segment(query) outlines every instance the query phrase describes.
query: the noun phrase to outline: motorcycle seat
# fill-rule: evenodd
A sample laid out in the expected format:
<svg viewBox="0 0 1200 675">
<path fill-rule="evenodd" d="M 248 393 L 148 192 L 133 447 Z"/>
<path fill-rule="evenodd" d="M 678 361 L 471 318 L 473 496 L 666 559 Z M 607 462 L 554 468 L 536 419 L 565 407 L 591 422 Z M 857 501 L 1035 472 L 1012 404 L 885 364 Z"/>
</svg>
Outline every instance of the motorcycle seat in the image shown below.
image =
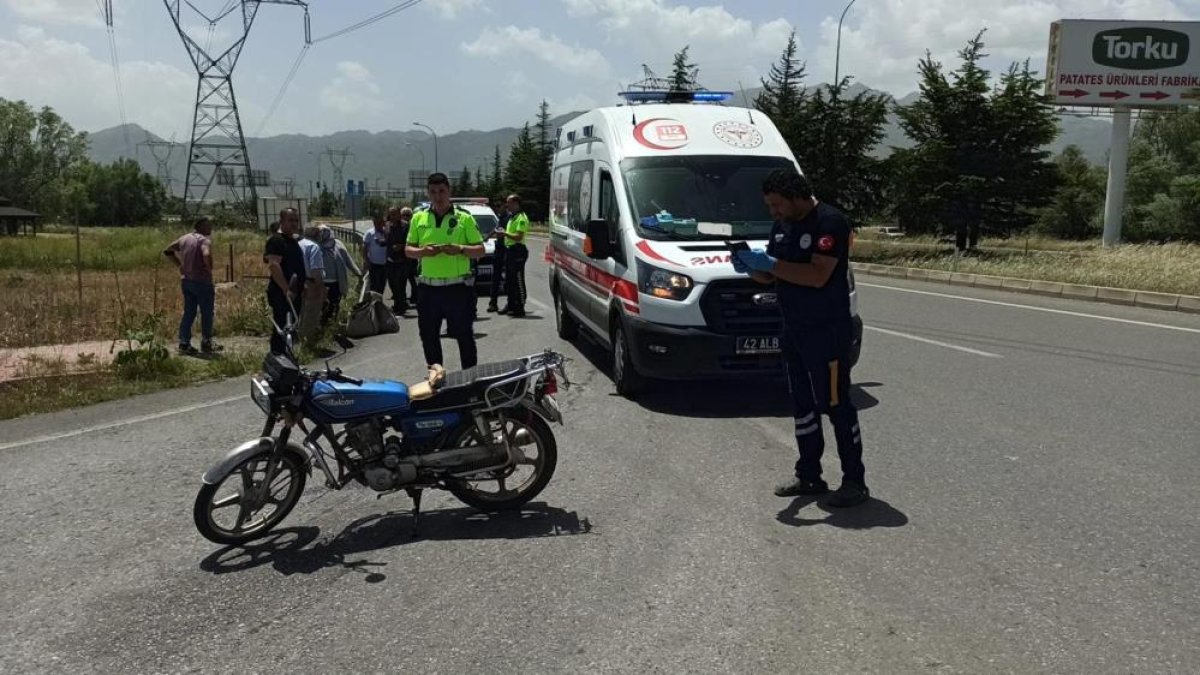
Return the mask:
<svg viewBox="0 0 1200 675">
<path fill-rule="evenodd" d="M 465 406 L 483 401 L 484 392 L 493 384 L 527 372 L 527 367 L 524 361 L 517 359 L 483 364 L 461 371 L 445 373 L 439 385 L 433 387 L 432 397 L 412 401 L 412 409 L 416 411 Z M 493 401 L 502 400 L 506 395 L 515 396 L 524 385 L 524 380 L 517 380 L 511 384 L 503 386 L 493 393 Z"/>
</svg>

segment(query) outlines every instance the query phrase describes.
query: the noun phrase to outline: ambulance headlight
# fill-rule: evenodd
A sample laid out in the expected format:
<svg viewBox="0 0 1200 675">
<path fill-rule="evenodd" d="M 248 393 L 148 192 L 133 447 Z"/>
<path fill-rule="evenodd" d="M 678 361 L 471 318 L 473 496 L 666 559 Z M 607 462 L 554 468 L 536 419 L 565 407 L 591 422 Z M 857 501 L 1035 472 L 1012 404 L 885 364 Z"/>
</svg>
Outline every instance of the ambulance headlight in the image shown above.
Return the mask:
<svg viewBox="0 0 1200 675">
<path fill-rule="evenodd" d="M 657 298 L 681 301 L 687 298 L 694 287 L 694 283 L 691 277 L 675 272 L 652 266 L 639 260 L 637 265 L 638 273 L 638 282 L 640 292 Z"/>
</svg>

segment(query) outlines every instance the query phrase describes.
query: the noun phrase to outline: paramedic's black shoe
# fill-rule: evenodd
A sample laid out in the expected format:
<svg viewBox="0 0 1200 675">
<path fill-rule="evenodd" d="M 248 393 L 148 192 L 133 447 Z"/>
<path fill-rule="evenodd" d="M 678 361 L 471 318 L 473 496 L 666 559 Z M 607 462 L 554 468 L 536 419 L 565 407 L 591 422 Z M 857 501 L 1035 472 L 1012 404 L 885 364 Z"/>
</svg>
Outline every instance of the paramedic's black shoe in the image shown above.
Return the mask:
<svg viewBox="0 0 1200 675">
<path fill-rule="evenodd" d="M 781 497 L 812 496 L 824 494 L 828 492 L 828 485 L 823 481 L 809 481 L 795 478 L 790 481 L 777 486 L 774 491 L 775 495 Z"/>
<path fill-rule="evenodd" d="M 190 344 L 178 344 L 177 350 L 179 354 L 184 355 L 194 356 L 199 353 L 197 349 Z"/>
<path fill-rule="evenodd" d="M 202 341 L 200 350 L 205 354 L 215 354 L 224 351 L 224 346 L 215 343 L 211 341 Z"/>
<path fill-rule="evenodd" d="M 858 483 L 846 481 L 832 494 L 826 502 L 827 506 L 838 508 L 844 508 L 856 506 L 864 503 L 870 499 L 870 493 L 868 488 L 864 485 Z"/>
</svg>

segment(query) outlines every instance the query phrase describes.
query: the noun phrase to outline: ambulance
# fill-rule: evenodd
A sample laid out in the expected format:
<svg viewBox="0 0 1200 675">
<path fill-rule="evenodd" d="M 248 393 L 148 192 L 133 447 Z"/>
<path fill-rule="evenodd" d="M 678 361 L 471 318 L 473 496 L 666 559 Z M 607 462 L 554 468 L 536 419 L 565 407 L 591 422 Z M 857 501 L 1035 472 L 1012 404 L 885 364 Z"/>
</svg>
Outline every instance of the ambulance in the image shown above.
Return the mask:
<svg viewBox="0 0 1200 675">
<path fill-rule="evenodd" d="M 773 223 L 762 197 L 761 182 L 775 168 L 801 168 L 773 122 L 760 111 L 724 105 L 729 92 L 635 92 L 623 92 L 626 104 L 596 109 L 574 118 L 558 130 L 551 178 L 550 241 L 546 255 L 558 334 L 569 341 L 582 333 L 609 350 L 615 387 L 621 395 L 634 396 L 650 379 L 683 380 L 782 374 L 780 339 L 782 320 L 774 291 L 732 270 L 728 245 L 732 241 L 747 241 L 752 248 L 765 248 Z M 862 331 L 852 273 L 848 271 L 854 327 L 852 363 L 857 361 Z"/>
</svg>

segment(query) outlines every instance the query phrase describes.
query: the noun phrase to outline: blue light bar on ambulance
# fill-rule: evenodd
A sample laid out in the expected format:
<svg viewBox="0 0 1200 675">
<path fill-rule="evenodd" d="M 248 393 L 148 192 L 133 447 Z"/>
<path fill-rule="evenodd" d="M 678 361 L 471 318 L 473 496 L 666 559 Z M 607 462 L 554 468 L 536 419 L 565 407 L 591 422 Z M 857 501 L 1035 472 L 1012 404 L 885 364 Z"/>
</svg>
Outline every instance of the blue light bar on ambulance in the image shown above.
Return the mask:
<svg viewBox="0 0 1200 675">
<path fill-rule="evenodd" d="M 680 103 L 703 102 L 722 102 L 732 98 L 733 93 L 724 91 L 694 91 L 696 92 L 660 90 L 656 91 L 625 91 L 617 94 L 630 103 Z"/>
</svg>

